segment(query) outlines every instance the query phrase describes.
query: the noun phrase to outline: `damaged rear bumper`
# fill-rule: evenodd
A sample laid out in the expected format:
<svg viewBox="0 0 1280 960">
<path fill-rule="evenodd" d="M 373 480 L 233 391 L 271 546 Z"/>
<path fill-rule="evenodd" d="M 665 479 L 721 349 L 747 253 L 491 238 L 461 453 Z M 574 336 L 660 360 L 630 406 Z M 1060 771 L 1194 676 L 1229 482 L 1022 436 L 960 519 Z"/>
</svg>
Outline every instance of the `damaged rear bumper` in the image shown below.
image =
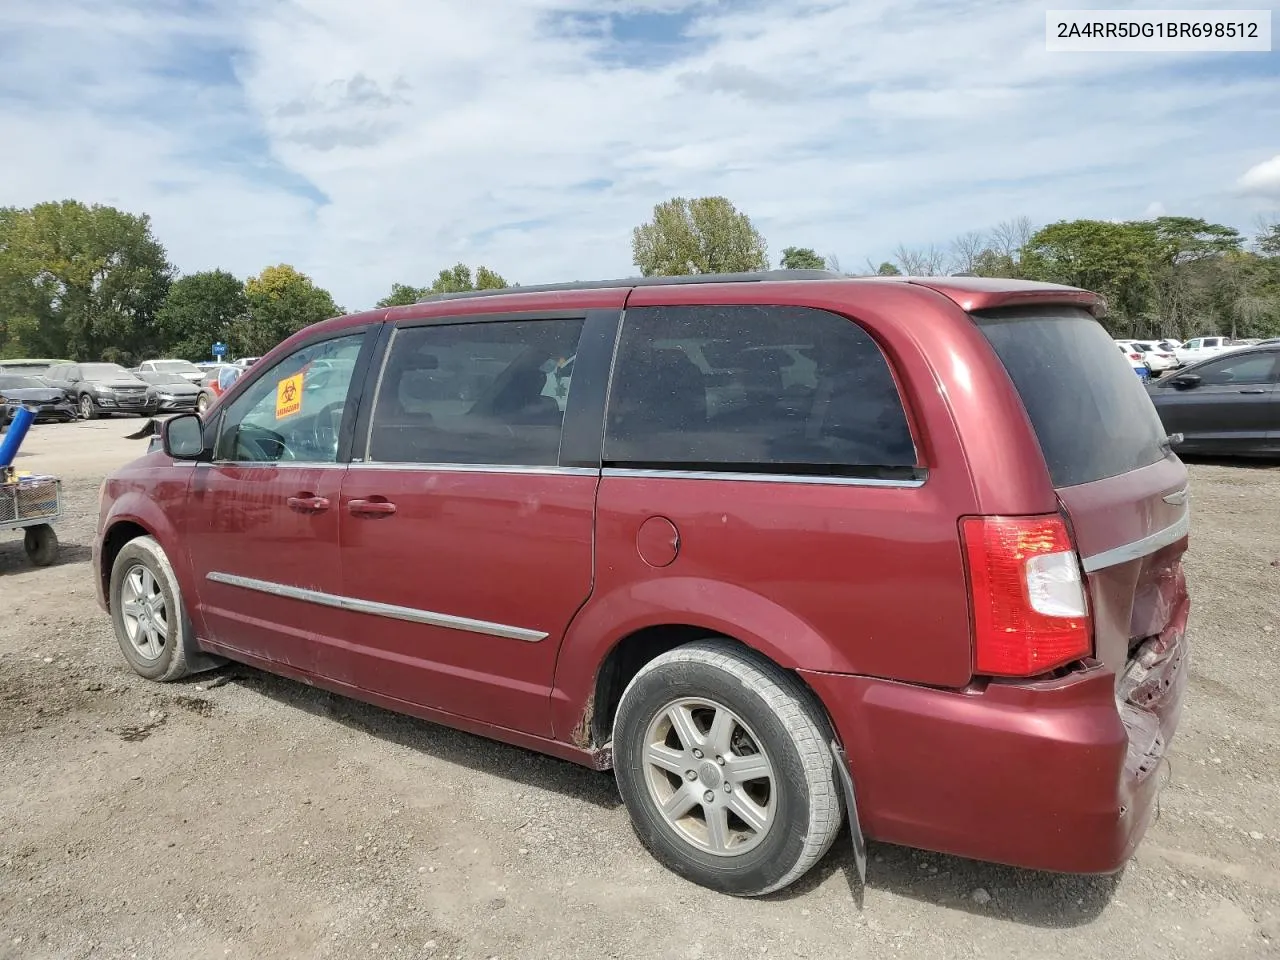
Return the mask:
<svg viewBox="0 0 1280 960">
<path fill-rule="evenodd" d="M 1025 868 L 1071 873 L 1113 873 L 1124 866 L 1145 833 L 1155 810 L 1164 756 L 1180 715 L 1187 674 L 1184 616 L 1178 629 L 1140 646 L 1121 679 L 1100 663 L 1062 678 L 1035 682 L 990 684 L 961 691 L 939 690 L 871 678 L 801 671 L 831 713 L 857 787 L 857 815 L 863 832 L 872 839 Z"/>
</svg>

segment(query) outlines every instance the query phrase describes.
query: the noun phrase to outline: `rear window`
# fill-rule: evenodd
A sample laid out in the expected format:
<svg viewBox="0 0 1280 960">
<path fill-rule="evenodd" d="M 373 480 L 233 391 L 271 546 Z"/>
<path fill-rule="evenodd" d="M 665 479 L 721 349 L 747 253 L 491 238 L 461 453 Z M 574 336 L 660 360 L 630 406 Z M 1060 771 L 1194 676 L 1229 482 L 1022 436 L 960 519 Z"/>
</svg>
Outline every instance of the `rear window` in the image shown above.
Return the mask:
<svg viewBox="0 0 1280 960">
<path fill-rule="evenodd" d="M 1033 425 L 1055 487 L 1067 487 L 1116 476 L 1156 463 L 1164 458 L 1166 433 L 1141 381 L 1105 330 L 1086 310 L 1065 308 L 1024 308 L 975 315 L 975 319 L 1010 375 Z"/>
</svg>

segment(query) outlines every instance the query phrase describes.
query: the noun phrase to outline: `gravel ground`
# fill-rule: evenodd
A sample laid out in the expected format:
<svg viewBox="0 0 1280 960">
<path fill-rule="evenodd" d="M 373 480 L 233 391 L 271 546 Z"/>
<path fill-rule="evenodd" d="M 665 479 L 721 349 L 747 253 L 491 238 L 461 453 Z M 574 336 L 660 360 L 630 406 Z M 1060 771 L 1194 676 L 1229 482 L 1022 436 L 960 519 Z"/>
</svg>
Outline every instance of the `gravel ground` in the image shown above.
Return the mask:
<svg viewBox="0 0 1280 960">
<path fill-rule="evenodd" d="M 105 617 L 94 604 L 88 564 L 101 476 L 144 449 L 144 442 L 122 440 L 138 421 L 115 420 L 35 428 L 18 466 L 64 476 L 63 559 L 50 569 L 28 568 L 18 537 L 0 537 L 0 958 L 140 957 L 461 958 L 974 957 L 1257 957 L 1280 955 L 1280 710 L 1275 692 L 1280 676 L 1280 467 L 1193 463 L 1193 546 L 1187 562 L 1194 604 L 1190 694 L 1158 820 L 1127 870 L 1118 878 L 1053 877 L 872 843 L 867 888 L 859 891 L 846 836 L 796 888 L 762 901 L 735 900 L 690 885 L 661 869 L 636 843 L 610 776 L 385 712 L 238 666 L 162 687 L 128 672 Z"/>
</svg>

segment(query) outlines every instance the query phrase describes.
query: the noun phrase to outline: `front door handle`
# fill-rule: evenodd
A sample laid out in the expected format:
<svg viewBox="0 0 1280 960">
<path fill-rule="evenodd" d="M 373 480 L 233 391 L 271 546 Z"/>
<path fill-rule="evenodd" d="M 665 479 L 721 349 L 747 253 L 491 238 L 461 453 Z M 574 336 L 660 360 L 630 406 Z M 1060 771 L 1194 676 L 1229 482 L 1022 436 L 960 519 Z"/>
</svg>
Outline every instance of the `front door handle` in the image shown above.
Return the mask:
<svg viewBox="0 0 1280 960">
<path fill-rule="evenodd" d="M 1241 389 L 1239 392 L 1242 394 L 1263 394 L 1267 392 L 1265 389 L 1257 388 L 1252 388 L 1248 389 Z"/>
<path fill-rule="evenodd" d="M 348 511 L 354 516 L 358 517 L 373 518 L 392 515 L 396 512 L 396 505 L 384 499 L 351 499 L 347 505 Z"/>
<path fill-rule="evenodd" d="M 330 501 L 326 498 L 307 493 L 301 493 L 295 496 L 288 497 L 286 502 L 290 509 L 303 513 L 317 513 L 329 509 Z"/>
</svg>

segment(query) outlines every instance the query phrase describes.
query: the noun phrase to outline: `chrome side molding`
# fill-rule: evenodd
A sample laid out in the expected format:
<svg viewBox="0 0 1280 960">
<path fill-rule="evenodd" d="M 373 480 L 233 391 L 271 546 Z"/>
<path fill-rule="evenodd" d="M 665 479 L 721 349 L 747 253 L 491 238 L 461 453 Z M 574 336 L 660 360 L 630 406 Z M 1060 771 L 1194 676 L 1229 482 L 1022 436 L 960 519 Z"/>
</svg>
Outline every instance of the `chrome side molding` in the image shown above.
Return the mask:
<svg viewBox="0 0 1280 960">
<path fill-rule="evenodd" d="M 413 608 L 344 596 L 221 572 L 214 571 L 207 574 L 207 580 L 214 582 L 272 595 L 360 613 L 419 623 L 444 628 L 528 642 L 538 642 L 549 636 L 545 632 Z"/>
</svg>

